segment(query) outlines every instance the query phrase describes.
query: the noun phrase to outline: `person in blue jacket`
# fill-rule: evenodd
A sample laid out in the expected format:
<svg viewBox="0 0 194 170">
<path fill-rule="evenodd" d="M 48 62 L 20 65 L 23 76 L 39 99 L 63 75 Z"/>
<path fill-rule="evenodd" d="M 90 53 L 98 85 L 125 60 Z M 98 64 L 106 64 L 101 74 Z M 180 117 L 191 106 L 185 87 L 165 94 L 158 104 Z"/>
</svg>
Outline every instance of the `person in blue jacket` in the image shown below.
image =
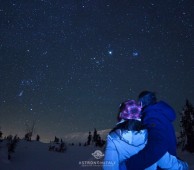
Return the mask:
<svg viewBox="0 0 194 170">
<path fill-rule="evenodd" d="M 128 158 L 129 158 L 135 154 L 136 154 L 146 146 L 147 142 L 147 130 L 142 126 L 141 119 L 141 110 L 142 106 L 140 104 L 133 100 L 129 100 L 127 101 L 122 103 L 119 109 L 118 120 L 118 122 L 115 128 L 113 128 L 107 137 L 107 143 L 105 151 L 104 164 L 103 169 L 106 170 L 115 170 L 126 169 L 126 166 L 122 162 Z M 170 170 L 185 170 L 189 169 L 187 163 L 177 159 L 176 157 L 171 155 L 167 152 L 162 156 L 162 158 L 147 168 L 144 169 L 147 170 L 156 170 L 157 166 Z"/>
<path fill-rule="evenodd" d="M 148 140 L 146 145 L 138 154 L 134 155 L 125 161 L 126 169 L 131 170 L 143 170 L 150 166 L 161 159 L 167 152 L 171 155 L 175 156 L 175 158 L 177 154 L 176 151 L 176 137 L 174 129 L 172 123 L 176 118 L 176 115 L 174 110 L 166 103 L 162 101 L 157 102 L 156 98 L 155 93 L 148 91 L 142 91 L 139 96 L 139 100 L 141 103 L 143 108 L 142 111 L 142 121 L 144 128 L 146 128 L 148 132 Z"/>
</svg>

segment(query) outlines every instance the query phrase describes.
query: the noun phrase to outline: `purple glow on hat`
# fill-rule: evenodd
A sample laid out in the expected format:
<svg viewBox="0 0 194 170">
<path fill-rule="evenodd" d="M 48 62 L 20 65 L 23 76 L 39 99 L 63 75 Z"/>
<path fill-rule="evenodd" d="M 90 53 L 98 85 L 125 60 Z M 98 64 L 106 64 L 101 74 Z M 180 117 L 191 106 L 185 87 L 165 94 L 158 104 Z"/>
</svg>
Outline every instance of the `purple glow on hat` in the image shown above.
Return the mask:
<svg viewBox="0 0 194 170">
<path fill-rule="evenodd" d="M 122 119 L 126 119 L 125 120 L 131 119 L 140 120 L 141 118 L 141 112 L 142 106 L 139 104 L 134 100 L 129 100 L 121 104 L 120 109 L 120 116 L 118 116 Z"/>
</svg>

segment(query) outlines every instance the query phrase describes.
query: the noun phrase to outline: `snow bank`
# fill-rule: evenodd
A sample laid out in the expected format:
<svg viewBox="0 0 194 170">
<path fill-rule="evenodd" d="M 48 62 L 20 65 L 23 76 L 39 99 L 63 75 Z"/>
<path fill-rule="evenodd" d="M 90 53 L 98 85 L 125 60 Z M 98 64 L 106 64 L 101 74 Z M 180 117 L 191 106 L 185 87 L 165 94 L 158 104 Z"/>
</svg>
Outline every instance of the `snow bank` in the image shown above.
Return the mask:
<svg viewBox="0 0 194 170">
<path fill-rule="evenodd" d="M 101 169 L 101 166 L 95 165 L 93 164 L 99 163 L 96 161 L 103 161 L 103 156 L 101 159 L 97 159 L 92 156 L 92 152 L 93 153 L 97 150 L 101 150 L 102 154 L 103 153 L 103 149 L 92 146 L 67 146 L 67 151 L 63 153 L 52 151 L 48 151 L 49 144 L 34 141 L 30 142 L 25 141 L 21 141 L 17 144 L 17 148 L 10 161 L 7 160 L 7 157 L 5 148 L 5 143 L 4 141 L 1 145 L 0 156 L 0 169 L 3 170 L 44 170 L 42 169 L 51 170 L 62 170 L 67 169 L 69 170 L 90 169 L 94 170 Z"/>
<path fill-rule="evenodd" d="M 102 165 L 104 150 L 105 149 L 93 146 L 83 146 L 87 139 L 88 133 L 74 133 L 65 136 L 64 140 L 67 144 L 67 149 L 64 153 L 57 152 L 48 150 L 49 146 L 49 143 L 43 143 L 35 141 L 29 142 L 22 140 L 17 144 L 15 153 L 14 153 L 10 162 L 7 158 L 7 150 L 6 141 L 0 142 L 0 170 L 65 170 L 98 170 L 102 169 Z M 177 150 L 179 158 L 187 162 L 188 162 L 190 170 L 194 169 L 194 153 L 181 152 L 181 150 Z M 99 131 L 98 130 L 98 134 L 105 140 L 110 129 L 107 130 Z M 95 157 L 96 151 L 101 155 L 99 157 Z M 78 146 L 78 142 L 82 142 L 82 146 Z M 74 146 L 68 144 L 69 143 L 74 143 Z"/>
</svg>

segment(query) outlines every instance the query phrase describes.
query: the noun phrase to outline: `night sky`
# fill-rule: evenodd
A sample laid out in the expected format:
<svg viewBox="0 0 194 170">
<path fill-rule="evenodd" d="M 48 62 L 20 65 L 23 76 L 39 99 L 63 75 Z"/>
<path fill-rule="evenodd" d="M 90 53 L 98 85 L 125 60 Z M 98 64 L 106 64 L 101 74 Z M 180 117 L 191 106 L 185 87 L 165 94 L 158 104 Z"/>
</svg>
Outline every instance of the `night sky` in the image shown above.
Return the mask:
<svg viewBox="0 0 194 170">
<path fill-rule="evenodd" d="M 114 127 L 119 104 L 127 99 L 137 99 L 138 94 L 144 90 L 150 90 L 156 92 L 158 99 L 167 101 L 173 107 L 177 113 L 182 110 L 186 98 L 194 103 L 194 0 L 148 0 L 144 1 L 132 0 L 40 0 L 0 0 L 0 125 L 4 135 L 11 134 L 17 134 L 21 136 L 25 133 L 26 125 L 36 120 L 35 134 L 39 133 L 42 139 L 53 139 L 55 135 L 61 137 L 67 133 L 93 130 L 94 126 L 99 130 Z"/>
</svg>

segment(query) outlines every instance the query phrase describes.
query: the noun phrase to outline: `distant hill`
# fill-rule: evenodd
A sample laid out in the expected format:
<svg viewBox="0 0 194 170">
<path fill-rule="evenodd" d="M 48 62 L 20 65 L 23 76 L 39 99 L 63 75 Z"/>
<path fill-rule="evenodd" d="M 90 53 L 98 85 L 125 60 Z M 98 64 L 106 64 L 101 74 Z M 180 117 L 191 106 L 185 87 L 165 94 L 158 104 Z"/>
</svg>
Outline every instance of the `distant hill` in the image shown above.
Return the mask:
<svg viewBox="0 0 194 170">
<path fill-rule="evenodd" d="M 89 132 L 74 132 L 76 133 L 72 133 L 66 134 L 63 138 L 63 140 L 68 143 L 73 143 L 71 142 L 77 143 L 75 142 L 80 143 L 78 142 L 84 143 L 86 142 L 89 134 Z M 101 136 L 101 138 L 105 140 L 107 136 L 111 129 L 107 129 L 105 130 L 101 130 L 96 132 Z M 93 135 L 93 131 L 91 131 L 92 136 Z"/>
</svg>

